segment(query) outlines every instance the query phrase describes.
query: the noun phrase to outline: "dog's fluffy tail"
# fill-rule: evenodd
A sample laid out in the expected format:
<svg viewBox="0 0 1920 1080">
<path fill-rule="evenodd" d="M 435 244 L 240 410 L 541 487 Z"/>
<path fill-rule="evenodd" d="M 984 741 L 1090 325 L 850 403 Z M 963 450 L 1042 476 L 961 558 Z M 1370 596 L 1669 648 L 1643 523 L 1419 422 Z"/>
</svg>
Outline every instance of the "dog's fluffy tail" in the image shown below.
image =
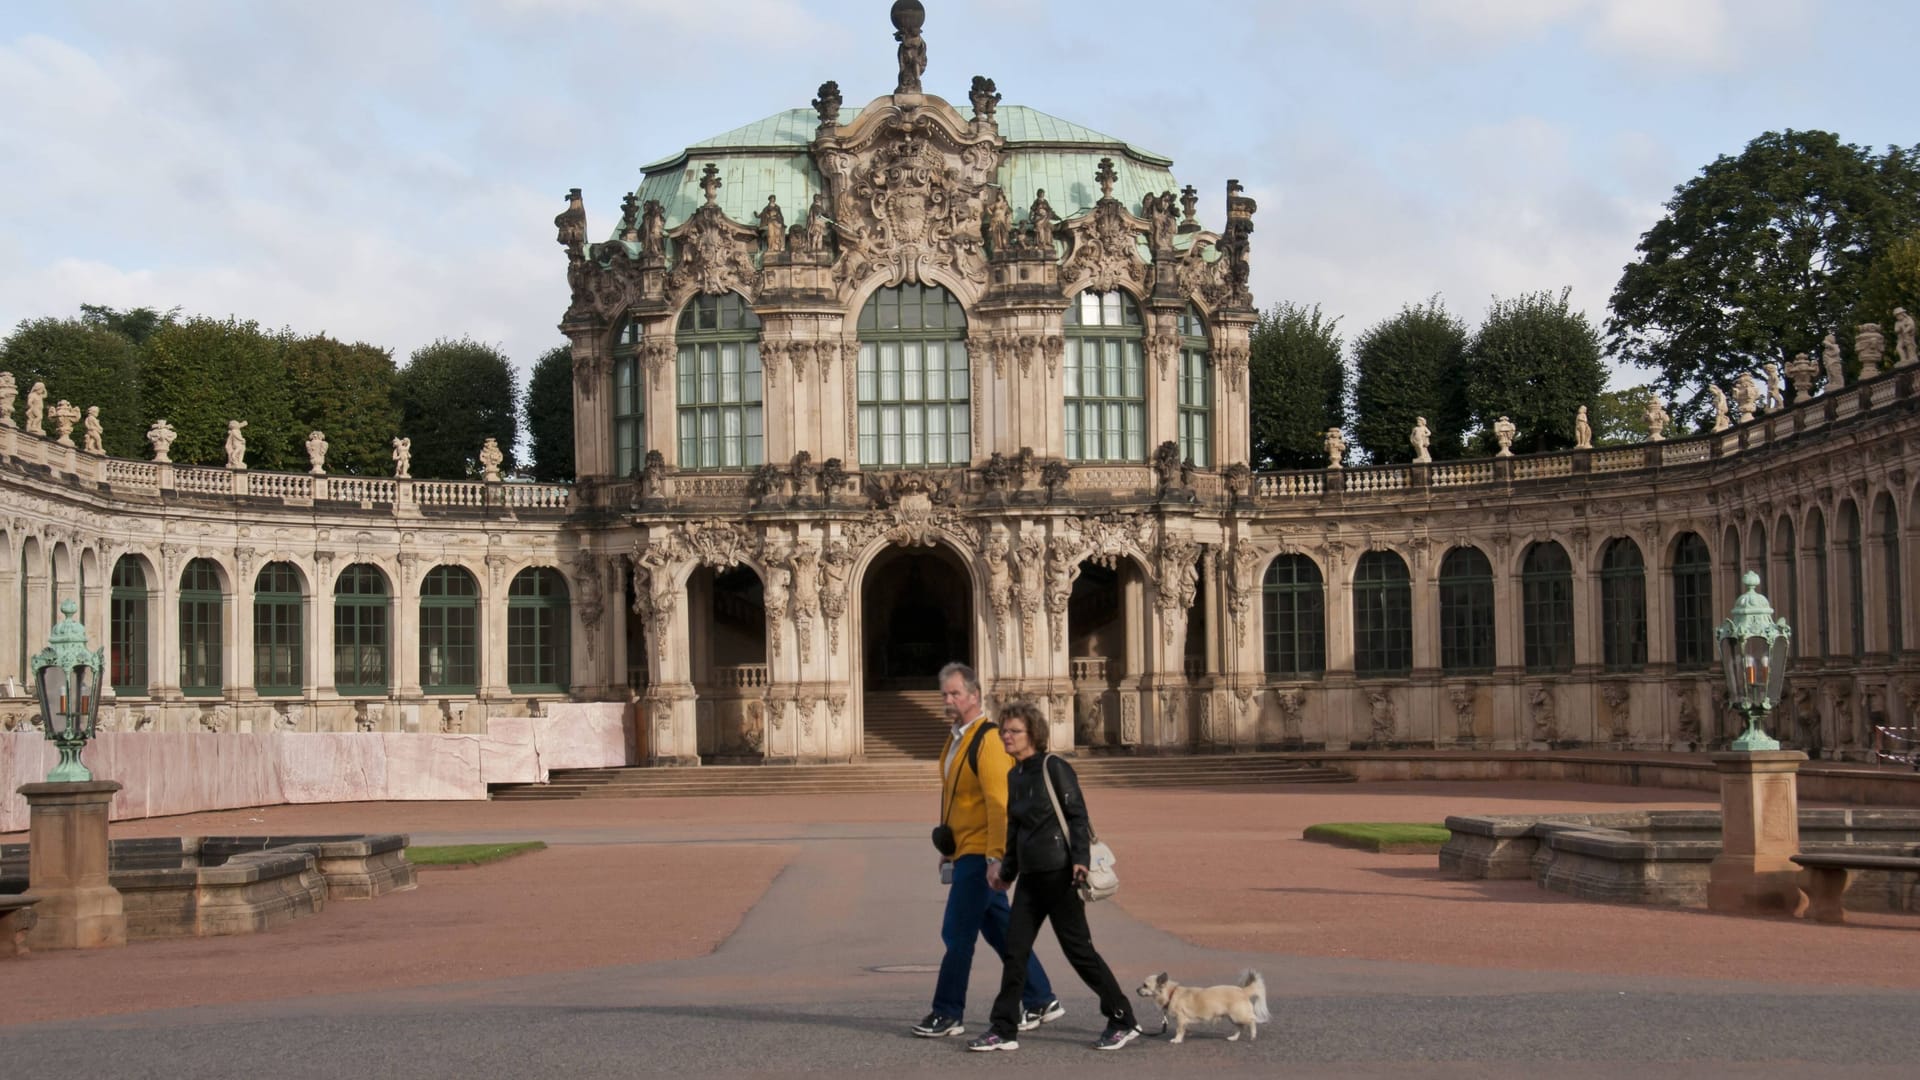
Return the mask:
<svg viewBox="0 0 1920 1080">
<path fill-rule="evenodd" d="M 1240 985 L 1246 991 L 1255 1011 L 1255 1019 L 1260 1023 L 1271 1023 L 1271 1018 L 1268 1007 L 1267 993 L 1263 978 L 1257 971 L 1247 970 L 1242 973 Z"/>
</svg>

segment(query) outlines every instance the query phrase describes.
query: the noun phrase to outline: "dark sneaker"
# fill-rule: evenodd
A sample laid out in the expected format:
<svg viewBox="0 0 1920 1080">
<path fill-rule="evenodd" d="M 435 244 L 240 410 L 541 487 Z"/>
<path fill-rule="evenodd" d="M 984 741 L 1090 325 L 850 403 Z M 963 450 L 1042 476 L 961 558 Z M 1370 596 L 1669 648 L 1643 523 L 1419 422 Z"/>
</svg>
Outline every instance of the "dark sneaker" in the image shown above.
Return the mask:
<svg viewBox="0 0 1920 1080">
<path fill-rule="evenodd" d="M 914 1034 L 921 1037 L 935 1038 L 964 1035 L 965 1031 L 961 1021 L 930 1012 L 921 1022 L 912 1029 Z"/>
<path fill-rule="evenodd" d="M 1054 999 L 1042 1006 L 1030 1009 L 1023 1009 L 1022 1016 L 1017 1026 L 1019 1031 L 1028 1031 L 1038 1028 L 1041 1024 L 1052 1022 L 1064 1016 L 1066 1011 L 1058 999 Z"/>
<path fill-rule="evenodd" d="M 1103 1051 L 1118 1050 L 1138 1038 L 1142 1031 L 1136 1026 L 1124 1025 L 1116 1023 L 1110 1023 L 1101 1037 L 1093 1045 L 1094 1049 Z"/>
<path fill-rule="evenodd" d="M 1019 1049 L 1017 1040 L 1005 1039 L 997 1034 L 990 1032 L 984 1035 L 974 1038 L 967 1043 L 967 1050 L 972 1051 L 986 1052 L 995 1051 L 1013 1051 Z"/>
</svg>

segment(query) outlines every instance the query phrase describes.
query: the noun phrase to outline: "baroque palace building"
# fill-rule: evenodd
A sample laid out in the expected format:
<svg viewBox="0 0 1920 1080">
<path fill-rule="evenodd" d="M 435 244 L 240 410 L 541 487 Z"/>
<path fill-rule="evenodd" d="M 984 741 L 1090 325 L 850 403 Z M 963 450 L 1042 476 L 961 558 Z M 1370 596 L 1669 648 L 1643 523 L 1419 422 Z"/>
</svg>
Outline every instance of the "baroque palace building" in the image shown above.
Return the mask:
<svg viewBox="0 0 1920 1080">
<path fill-rule="evenodd" d="M 0 727 L 27 724 L 26 665 L 67 596 L 112 656 L 107 725 L 125 730 L 472 731 L 556 701 L 636 700 L 636 757 L 652 764 L 863 760 L 877 718 L 956 658 L 978 666 L 993 698 L 1032 697 L 1047 711 L 1056 746 L 1098 753 L 1204 753 L 1270 749 L 1709 749 L 1732 736 L 1712 636 L 1749 568 L 1797 630 L 1788 699 L 1773 726 L 1784 742 L 1833 756 L 1864 757 L 1874 724 L 1907 724 L 1920 703 L 1920 617 L 1903 597 L 1920 570 L 1920 366 L 1900 365 L 1815 396 L 1809 386 L 1713 434 L 1613 448 L 1441 463 L 1258 474 L 1248 471 L 1249 265 L 1255 206 L 1232 180 L 1211 223 L 1164 157 L 1030 108 L 1002 104 L 992 80 L 974 77 L 965 107 L 925 92 L 919 4 L 900 3 L 900 85 L 859 109 L 827 82 L 814 99 L 650 164 L 609 237 L 591 243 L 579 191 L 557 221 L 572 299 L 560 325 L 574 346 L 577 483 L 565 486 L 268 473 L 105 458 L 72 444 L 75 409 L 18 421 L 0 378 L 0 591 L 19 611 L 0 621 Z"/>
</svg>

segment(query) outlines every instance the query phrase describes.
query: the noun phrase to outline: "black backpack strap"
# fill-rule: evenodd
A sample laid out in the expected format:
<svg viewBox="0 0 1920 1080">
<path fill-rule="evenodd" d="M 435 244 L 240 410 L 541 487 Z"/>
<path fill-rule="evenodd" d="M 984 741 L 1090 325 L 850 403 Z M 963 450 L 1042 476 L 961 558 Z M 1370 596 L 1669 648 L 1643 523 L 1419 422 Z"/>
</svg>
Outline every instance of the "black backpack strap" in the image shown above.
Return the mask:
<svg viewBox="0 0 1920 1080">
<path fill-rule="evenodd" d="M 978 758 L 981 743 L 989 730 L 997 730 L 997 724 L 989 720 L 982 723 L 970 743 L 967 753 L 968 763 L 977 776 L 979 775 Z"/>
</svg>

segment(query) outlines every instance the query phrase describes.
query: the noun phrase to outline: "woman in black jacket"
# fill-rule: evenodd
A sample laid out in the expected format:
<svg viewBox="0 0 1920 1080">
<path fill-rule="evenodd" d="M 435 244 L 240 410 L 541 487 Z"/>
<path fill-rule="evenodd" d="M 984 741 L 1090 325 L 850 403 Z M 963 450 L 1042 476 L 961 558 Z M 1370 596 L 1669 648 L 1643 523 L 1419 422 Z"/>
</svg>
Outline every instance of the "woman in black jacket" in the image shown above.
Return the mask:
<svg viewBox="0 0 1920 1080">
<path fill-rule="evenodd" d="M 1092 832 L 1078 780 L 1068 762 L 1046 754 L 1048 728 L 1037 707 L 1029 702 L 1013 702 L 1001 709 L 998 722 L 1004 746 L 1016 763 L 1008 778 L 1008 824 L 1003 862 L 988 875 L 995 888 L 1007 889 L 1019 878 L 1006 939 L 1002 984 L 992 1010 L 990 1031 L 969 1043 L 970 1051 L 1015 1050 L 1028 959 L 1042 922 L 1050 918 L 1061 949 L 1081 979 L 1096 993 L 1109 1023 L 1094 1049 L 1119 1050 L 1141 1034 L 1130 1002 L 1092 944 L 1083 901 L 1076 887 L 1086 877 Z M 1050 778 L 1059 806 L 1049 794 L 1045 778 Z"/>
</svg>

